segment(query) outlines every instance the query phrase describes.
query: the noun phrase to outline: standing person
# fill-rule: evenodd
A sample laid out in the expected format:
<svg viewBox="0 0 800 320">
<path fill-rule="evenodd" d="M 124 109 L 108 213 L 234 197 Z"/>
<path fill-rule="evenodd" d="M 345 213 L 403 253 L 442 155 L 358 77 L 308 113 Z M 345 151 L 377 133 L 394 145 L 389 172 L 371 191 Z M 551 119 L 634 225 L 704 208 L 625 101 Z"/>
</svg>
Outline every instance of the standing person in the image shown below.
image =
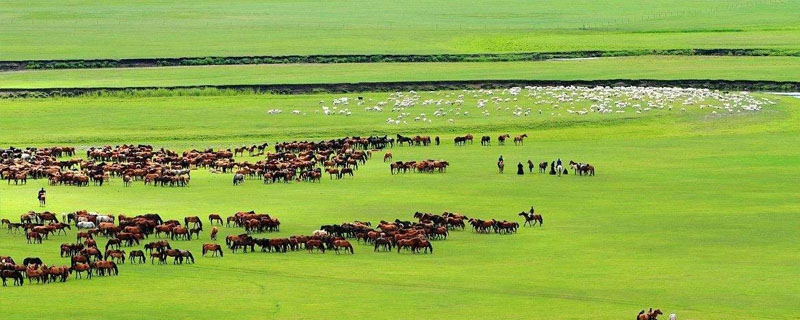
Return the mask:
<svg viewBox="0 0 800 320">
<path fill-rule="evenodd" d="M 46 192 L 44 188 L 40 188 L 42 189 L 38 191 L 38 194 L 37 199 L 38 197 L 40 207 L 44 207 L 46 203 Z"/>
<path fill-rule="evenodd" d="M 437 146 L 440 145 L 440 140 L 439 136 L 435 136 L 435 143 Z"/>
<path fill-rule="evenodd" d="M 518 162 L 518 166 L 516 167 L 518 167 L 517 174 L 520 175 L 524 175 L 524 168 L 522 163 L 520 162 Z"/>
<path fill-rule="evenodd" d="M 531 172 L 532 174 L 532 171 L 534 167 L 534 163 L 529 159 L 527 162 L 528 164 L 530 174 Z"/>
</svg>

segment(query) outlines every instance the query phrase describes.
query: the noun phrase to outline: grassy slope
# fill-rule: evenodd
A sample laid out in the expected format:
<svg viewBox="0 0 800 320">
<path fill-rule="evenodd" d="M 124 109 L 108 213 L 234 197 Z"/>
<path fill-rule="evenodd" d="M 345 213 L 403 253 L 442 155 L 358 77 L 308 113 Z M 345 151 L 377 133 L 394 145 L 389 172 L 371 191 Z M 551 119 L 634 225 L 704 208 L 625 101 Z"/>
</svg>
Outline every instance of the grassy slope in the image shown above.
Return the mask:
<svg viewBox="0 0 800 320">
<path fill-rule="evenodd" d="M 0 88 L 108 87 L 255 84 L 315 83 L 444 80 L 483 80 L 506 79 L 547 80 L 647 79 L 709 79 L 800 81 L 800 57 L 689 57 L 667 56 L 642 56 L 635 57 L 528 62 L 446 63 L 400 63 L 344 64 L 266 65 L 180 67 L 111 69 L 23 71 L 0 73 Z"/>
<path fill-rule="evenodd" d="M 568 3 L 552 0 L 522 1 L 517 0 L 468 2 L 453 0 L 421 1 L 331 1 L 322 3 L 303 1 L 236 1 L 202 0 L 183 3 L 156 1 L 43 1 L 32 7 L 28 1 L 4 1 L 0 15 L 0 43 L 11 44 L 0 47 L 0 60 L 75 58 L 162 57 L 222 55 L 287 54 L 495 52 L 606 49 L 729 48 L 796 48 L 800 40 L 799 18 L 795 13 L 800 7 L 796 1 L 775 0 L 765 1 L 739 0 L 670 1 L 582 0 Z"/>
<path fill-rule="evenodd" d="M 437 254 L 424 256 L 377 254 L 358 244 L 355 256 L 291 254 L 227 254 L 223 259 L 201 258 L 194 266 L 122 266 L 120 277 L 45 286 L 3 287 L 0 306 L 10 318 L 20 316 L 44 301 L 63 318 L 93 318 L 111 312 L 118 318 L 141 318 L 142 314 L 214 319 L 234 314 L 246 318 L 350 318 L 359 317 L 396 318 L 399 313 L 450 318 L 586 318 L 617 319 L 631 316 L 644 307 L 659 307 L 687 319 L 790 318 L 800 293 L 797 225 L 800 206 L 796 200 L 800 134 L 797 99 L 781 98 L 779 105 L 761 113 L 731 116 L 711 116 L 691 112 L 681 116 L 649 116 L 638 119 L 549 124 L 547 120 L 532 120 L 525 130 L 533 136 L 524 147 L 452 147 L 394 148 L 395 159 L 445 158 L 454 164 L 447 174 L 390 176 L 385 165 L 375 158 L 352 179 L 336 182 L 264 186 L 255 180 L 233 189 L 229 177 L 196 172 L 190 187 L 182 189 L 134 187 L 124 189 L 118 181 L 101 188 L 49 187 L 49 210 L 60 212 L 82 208 L 118 213 L 160 212 L 168 218 L 251 209 L 273 213 L 283 220 L 282 236 L 310 232 L 321 224 L 356 219 L 377 220 L 409 216 L 414 210 L 455 210 L 477 216 L 515 219 L 513 214 L 533 202 L 546 218 L 545 228 L 504 236 L 454 232 L 450 239 L 434 243 Z M 177 147 L 210 143 L 197 132 L 226 138 L 230 144 L 252 143 L 276 136 L 292 139 L 301 133 L 327 136 L 366 130 L 373 121 L 356 118 L 306 121 L 284 114 L 263 124 L 246 106 L 292 105 L 297 100 L 317 101 L 319 96 L 293 97 L 241 96 L 187 98 L 22 100 L 2 103 L 0 144 L 44 145 L 74 136 L 90 141 L 118 135 L 118 141 L 157 142 Z M 500 153 L 510 162 L 565 157 L 592 161 L 599 169 L 595 178 L 497 175 L 493 163 Z M 65 264 L 57 256 L 57 244 L 73 240 L 74 232 L 51 240 L 41 246 L 25 245 L 23 236 L 0 233 L 0 253 L 20 258 L 32 255 Z M 32 180 L 26 187 L 0 185 L 0 216 L 12 218 L 35 207 L 34 192 L 44 182 Z M 465 123 L 482 129 L 453 128 L 439 123 L 430 128 L 377 128 L 391 132 L 493 132 L 516 127 L 499 118 Z M 197 252 L 204 239 L 179 246 Z M 134 305 L 109 311 L 108 305 Z M 222 235 L 239 232 L 223 228 Z M 174 107 L 163 117 L 166 106 Z"/>
</svg>

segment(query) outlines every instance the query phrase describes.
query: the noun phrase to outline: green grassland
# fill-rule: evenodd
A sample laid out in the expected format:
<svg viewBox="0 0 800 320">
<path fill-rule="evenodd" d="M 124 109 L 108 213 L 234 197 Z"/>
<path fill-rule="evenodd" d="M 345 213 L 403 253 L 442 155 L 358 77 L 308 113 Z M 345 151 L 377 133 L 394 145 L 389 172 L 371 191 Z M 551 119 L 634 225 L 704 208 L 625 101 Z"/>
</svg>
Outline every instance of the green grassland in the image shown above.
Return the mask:
<svg viewBox="0 0 800 320">
<path fill-rule="evenodd" d="M 638 56 L 632 57 L 522 62 L 419 63 L 314 64 L 207 66 L 185 67 L 131 68 L 19 71 L 0 73 L 0 88 L 128 87 L 147 87 L 170 86 L 264 84 L 301 84 L 412 81 L 477 80 L 593 80 L 616 79 L 656 79 L 675 80 L 698 79 L 800 81 L 800 57 L 697 57 L 675 56 Z"/>
<path fill-rule="evenodd" d="M 616 319 L 632 317 L 642 308 L 659 307 L 684 319 L 758 319 L 793 318 L 800 293 L 799 239 L 796 228 L 800 214 L 796 178 L 800 172 L 800 98 L 770 97 L 778 103 L 759 112 L 710 114 L 708 110 L 657 111 L 641 114 L 588 115 L 584 118 L 546 114 L 519 118 L 503 114 L 403 126 L 380 125 L 386 114 L 355 112 L 349 117 L 311 115 L 319 100 L 329 101 L 338 95 L 273 96 L 268 94 L 207 97 L 93 98 L 31 99 L 0 101 L 0 145 L 22 146 L 64 144 L 83 146 L 122 142 L 149 143 L 179 149 L 210 146 L 219 147 L 298 138 L 329 138 L 351 134 L 388 133 L 429 133 L 444 136 L 444 146 L 392 148 L 395 160 L 446 159 L 452 164 L 447 173 L 392 175 L 378 154 L 352 177 L 341 181 L 265 185 L 254 179 L 237 188 L 230 185 L 231 176 L 195 171 L 187 188 L 124 187 L 118 179 L 103 187 L 48 187 L 44 181 L 30 180 L 26 186 L 0 184 L 0 217 L 15 218 L 27 210 L 39 210 L 33 195 L 40 186 L 48 188 L 48 210 L 58 212 L 85 209 L 118 214 L 157 212 L 168 218 L 255 209 L 281 218 L 282 231 L 265 237 L 310 233 L 320 225 L 345 221 L 409 218 L 414 211 L 455 211 L 482 218 L 517 219 L 516 213 L 532 204 L 545 216 L 544 228 L 524 228 L 514 235 L 484 235 L 455 230 L 446 241 L 436 241 L 434 255 L 375 253 L 365 245 L 357 245 L 353 256 L 301 252 L 274 254 L 225 252 L 225 258 L 199 258 L 200 244 L 208 241 L 208 236 L 175 246 L 193 251 L 198 258 L 196 265 L 123 265 L 119 276 L 55 284 L 0 288 L 0 307 L 8 318 L 20 318 L 45 307 L 48 318 L 86 319 L 104 317 L 139 319 L 143 317 L 208 319 L 231 318 L 476 318 Z M 597 177 L 533 175 L 516 176 L 511 168 L 518 161 L 545 161 L 558 157 L 592 162 L 597 168 Z M 58 243 L 74 241 L 74 231 L 37 245 L 27 245 L 23 235 L 0 234 L 0 254 L 16 257 L 40 256 L 48 263 L 67 264 L 58 255 Z M 508 132 L 532 135 L 524 146 L 451 146 L 454 134 L 495 134 Z M 497 174 L 494 163 L 501 153 L 510 165 L 504 175 Z M 281 115 L 265 115 L 266 108 L 284 108 Z M 382 99 L 387 93 L 365 93 L 365 98 Z M 304 117 L 288 114 L 293 108 L 310 113 Z M 221 228 L 222 236 L 242 232 L 232 228 Z"/>
<path fill-rule="evenodd" d="M 111 58 L 252 55 L 376 53 L 469 53 L 539 51 L 705 48 L 754 48 L 799 49 L 800 33 L 799 2 L 784 0 L 749 0 L 657 1 L 585 0 L 568 2 L 551 0 L 523 1 L 385 1 L 235 1 L 203 0 L 181 3 L 152 0 L 131 2 L 123 1 L 40 1 L 33 5 L 27 1 L 3 1 L 0 11 L 0 60 L 88 58 Z"/>
</svg>

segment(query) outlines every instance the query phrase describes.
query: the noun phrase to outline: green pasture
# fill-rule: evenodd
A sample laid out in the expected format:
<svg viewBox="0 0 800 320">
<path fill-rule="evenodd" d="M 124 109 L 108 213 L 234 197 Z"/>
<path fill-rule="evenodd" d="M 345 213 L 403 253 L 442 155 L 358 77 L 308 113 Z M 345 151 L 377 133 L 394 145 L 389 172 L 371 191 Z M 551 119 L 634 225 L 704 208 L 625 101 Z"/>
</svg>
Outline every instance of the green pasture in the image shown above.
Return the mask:
<svg viewBox="0 0 800 320">
<path fill-rule="evenodd" d="M 299 84 L 413 81 L 477 80 L 595 80 L 618 79 L 651 79 L 674 80 L 701 79 L 795 81 L 800 80 L 800 57 L 698 57 L 676 56 L 638 56 L 629 57 L 521 62 L 420 63 L 315 64 L 205 66 L 187 67 L 129 68 L 19 71 L 0 73 L 0 88 L 120 87 L 264 84 Z"/>
<path fill-rule="evenodd" d="M 454 0 L 415 1 L 235 1 L 203 0 L 187 2 L 172 2 L 155 0 L 135 1 L 39 1 L 34 4 L 27 1 L 8 0 L 0 8 L 0 60 L 90 58 L 116 58 L 249 55 L 382 53 L 472 53 L 538 51 L 704 48 L 754 48 L 797 49 L 800 42 L 800 19 L 796 13 L 800 8 L 799 2 L 784 0 L 744 0 L 660 1 L 584 0 L 567 2 L 551 0 L 458 1 Z"/>
<path fill-rule="evenodd" d="M 515 235 L 477 234 L 470 231 L 453 231 L 447 240 L 434 242 L 435 254 L 375 253 L 367 245 L 355 245 L 355 255 L 291 253 L 225 253 L 224 258 L 200 258 L 200 245 L 209 241 L 207 232 L 192 242 L 174 241 L 173 246 L 194 251 L 198 263 L 191 265 L 121 265 L 120 276 L 51 284 L 0 288 L 0 309 L 7 318 L 22 318 L 45 309 L 47 318 L 90 319 L 109 316 L 116 319 L 167 318 L 217 319 L 226 318 L 421 318 L 610 319 L 631 318 L 643 308 L 656 307 L 685 319 L 781 319 L 795 317 L 794 306 L 800 297 L 800 239 L 796 230 L 800 212 L 796 179 L 800 171 L 800 98 L 768 96 L 778 103 L 756 112 L 710 114 L 709 110 L 659 110 L 652 113 L 574 116 L 546 114 L 519 118 L 501 114 L 471 118 L 396 126 L 380 124 L 387 114 L 355 112 L 350 117 L 294 116 L 291 109 L 310 112 L 338 95 L 271 96 L 267 94 L 205 97 L 93 98 L 0 100 L 0 146 L 92 145 L 126 143 L 150 143 L 180 150 L 210 146 L 223 147 L 299 138 L 328 138 L 357 134 L 424 133 L 443 136 L 443 146 L 393 148 L 394 160 L 446 159 L 452 164 L 446 173 L 391 175 L 379 152 L 351 178 L 335 181 L 265 185 L 255 179 L 233 188 L 230 176 L 195 170 L 188 188 L 146 187 L 140 181 L 127 188 L 117 179 L 102 187 L 47 186 L 44 180 L 31 180 L 24 187 L 0 183 L 0 217 L 14 219 L 27 210 L 40 210 L 34 197 L 39 187 L 48 188 L 48 211 L 61 212 L 82 209 L 119 214 L 157 212 L 168 218 L 252 210 L 271 213 L 282 221 L 281 232 L 258 236 L 271 237 L 310 233 L 321 225 L 356 220 L 410 219 L 414 211 L 457 211 L 473 217 L 521 220 L 515 214 L 533 204 L 544 216 L 544 227 L 522 228 Z M 75 230 L 37 245 L 26 245 L 24 236 L 0 231 L 0 255 L 41 257 L 49 264 L 67 264 L 69 260 L 58 257 L 58 244 L 75 240 Z M 591 162 L 598 170 L 594 177 L 513 174 L 517 161 L 548 161 L 557 158 Z M 475 135 L 526 132 L 531 136 L 523 146 L 452 146 L 451 137 L 469 132 Z M 494 163 L 500 154 L 507 160 L 506 174 L 497 174 Z M 221 227 L 221 236 L 243 232 L 238 229 Z M 365 99 L 386 97 L 386 93 L 364 93 Z M 283 108 L 281 115 L 266 115 L 269 108 Z"/>
</svg>

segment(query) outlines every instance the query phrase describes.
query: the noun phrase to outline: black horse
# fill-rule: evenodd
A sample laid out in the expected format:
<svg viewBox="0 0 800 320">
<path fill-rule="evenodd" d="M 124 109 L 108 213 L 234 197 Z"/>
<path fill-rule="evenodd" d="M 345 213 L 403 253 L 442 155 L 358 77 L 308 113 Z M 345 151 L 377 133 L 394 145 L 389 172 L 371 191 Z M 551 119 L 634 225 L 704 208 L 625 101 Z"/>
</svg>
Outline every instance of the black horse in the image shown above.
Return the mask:
<svg viewBox="0 0 800 320">
<path fill-rule="evenodd" d="M 42 260 L 38 257 L 28 257 L 23 260 L 23 263 L 26 267 L 32 264 L 35 265 L 41 265 L 43 264 Z"/>
</svg>

